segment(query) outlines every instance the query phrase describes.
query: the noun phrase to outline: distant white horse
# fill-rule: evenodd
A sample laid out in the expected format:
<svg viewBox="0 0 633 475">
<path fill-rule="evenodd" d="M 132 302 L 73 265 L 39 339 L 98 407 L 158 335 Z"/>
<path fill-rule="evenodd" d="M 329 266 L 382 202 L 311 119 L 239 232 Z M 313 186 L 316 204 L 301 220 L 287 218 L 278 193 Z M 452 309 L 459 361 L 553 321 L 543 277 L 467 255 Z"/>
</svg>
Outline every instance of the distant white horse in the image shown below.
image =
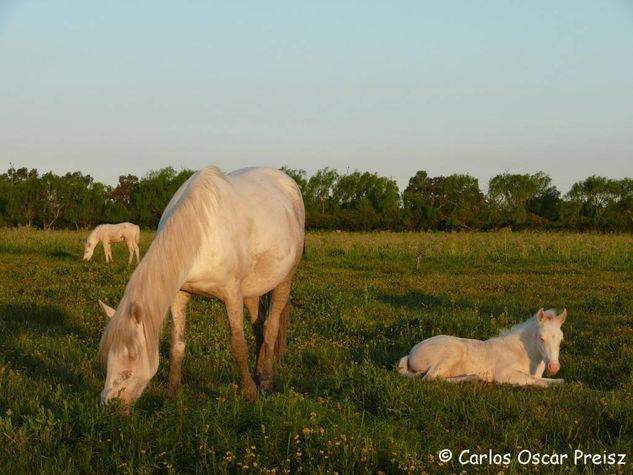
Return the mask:
<svg viewBox="0 0 633 475">
<path fill-rule="evenodd" d="M 442 335 L 424 340 L 413 347 L 409 355 L 402 358 L 399 363 L 399 372 L 404 375 L 410 377 L 425 373 L 424 379 L 441 379 L 453 382 L 476 380 L 517 385 L 536 385 L 545 387 L 565 381 L 561 379 L 542 378 L 545 369 L 553 376 L 560 370 L 559 349 L 563 336 L 561 327 L 567 316 L 566 309 L 558 317 L 552 309 L 545 311 L 541 308 L 532 318 L 514 327 L 503 335 L 483 341 Z"/>
<path fill-rule="evenodd" d="M 112 262 L 112 256 L 110 243 L 114 242 L 116 243 L 125 241 L 127 243 L 129 254 L 128 264 L 132 263 L 133 255 L 136 254 L 137 264 L 139 261 L 139 249 L 138 245 L 140 238 L 140 231 L 139 226 L 127 222 L 116 224 L 106 224 L 98 225 L 91 233 L 86 241 L 83 260 L 90 261 L 96 246 L 100 241 L 103 245 L 106 263 Z"/>
<path fill-rule="evenodd" d="M 116 310 L 100 302 L 105 312 L 111 319 L 101 339 L 100 352 L 107 362 L 107 376 L 101 396 L 102 405 L 117 397 L 127 404 L 138 398 L 157 370 L 159 362 L 159 338 L 167 310 L 171 308 L 172 319 L 169 388 L 169 395 L 174 395 L 181 381 L 181 368 L 185 347 L 185 312 L 191 294 L 220 298 L 224 302 L 230 323 L 232 352 L 239 368 L 243 395 L 248 400 L 255 399 L 257 390 L 249 370 L 247 344 L 244 333 L 244 306 L 248 308 L 257 344 L 256 374 L 261 390 L 272 388 L 272 353 L 281 353 L 285 346 L 286 327 L 290 309 L 289 296 L 291 282 L 303 253 L 305 213 L 300 190 L 293 180 L 278 170 L 270 168 L 254 168 L 239 170 L 225 176 L 217 168 L 209 167 L 196 173 L 177 190 L 164 212 L 152 244 L 128 282 L 124 295 Z M 271 292 L 270 306 L 267 317 L 259 313 L 259 297 Z"/>
</svg>

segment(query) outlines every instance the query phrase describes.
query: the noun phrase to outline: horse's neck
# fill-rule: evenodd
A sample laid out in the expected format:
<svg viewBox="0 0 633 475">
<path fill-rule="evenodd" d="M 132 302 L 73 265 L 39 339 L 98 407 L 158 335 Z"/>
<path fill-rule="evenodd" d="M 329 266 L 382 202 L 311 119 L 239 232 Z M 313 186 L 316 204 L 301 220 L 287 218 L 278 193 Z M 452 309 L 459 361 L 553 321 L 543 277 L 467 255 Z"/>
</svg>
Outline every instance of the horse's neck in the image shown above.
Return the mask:
<svg viewBox="0 0 633 475">
<path fill-rule="evenodd" d="M 516 330 L 495 339 L 507 346 L 513 349 L 518 358 L 522 359 L 525 364 L 529 364 L 530 373 L 534 373 L 541 362 L 542 358 L 536 346 L 536 336 L 537 326 L 530 324 L 521 327 Z"/>
<path fill-rule="evenodd" d="M 152 319 L 156 320 L 160 319 L 161 323 L 164 318 L 174 296 L 183 284 L 183 270 L 180 266 L 187 266 L 188 262 L 181 262 L 177 265 L 167 249 L 156 246 L 154 242 L 132 276 L 128 285 L 128 295 L 131 301 L 139 303 Z"/>
<path fill-rule="evenodd" d="M 158 232 L 148 250 L 130 279 L 126 291 L 129 298 L 134 302 L 139 302 L 146 314 L 144 318 L 150 319 L 157 329 L 157 337 L 168 309 L 175 295 L 181 288 L 197 256 L 197 252 L 204 237 L 203 225 L 191 224 L 194 218 L 188 210 L 178 209 Z"/>
</svg>

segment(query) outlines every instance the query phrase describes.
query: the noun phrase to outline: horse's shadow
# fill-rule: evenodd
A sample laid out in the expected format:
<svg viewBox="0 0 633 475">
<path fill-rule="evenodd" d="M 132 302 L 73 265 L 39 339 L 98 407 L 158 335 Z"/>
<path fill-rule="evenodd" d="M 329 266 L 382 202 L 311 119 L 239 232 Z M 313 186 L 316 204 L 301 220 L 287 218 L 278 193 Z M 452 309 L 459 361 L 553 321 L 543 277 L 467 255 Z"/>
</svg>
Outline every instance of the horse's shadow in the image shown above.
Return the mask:
<svg viewBox="0 0 633 475">
<path fill-rule="evenodd" d="M 73 369 L 73 362 L 71 357 L 65 359 L 55 355 L 51 351 L 46 345 L 39 346 L 41 341 L 48 338 L 60 338 L 72 335 L 83 341 L 89 337 L 85 330 L 73 323 L 69 314 L 64 310 L 56 306 L 28 304 L 0 304 L 0 352 L 5 360 L 11 367 L 20 371 L 26 376 L 36 381 L 46 381 L 53 384 L 62 384 L 67 385 L 77 391 L 83 391 L 89 387 L 79 372 Z M 97 364 L 96 359 L 89 364 Z"/>
<path fill-rule="evenodd" d="M 78 260 L 82 257 L 75 254 L 77 253 L 72 253 L 66 250 L 60 249 L 55 249 L 47 253 L 47 256 L 50 257 L 61 260 L 72 261 Z"/>
</svg>

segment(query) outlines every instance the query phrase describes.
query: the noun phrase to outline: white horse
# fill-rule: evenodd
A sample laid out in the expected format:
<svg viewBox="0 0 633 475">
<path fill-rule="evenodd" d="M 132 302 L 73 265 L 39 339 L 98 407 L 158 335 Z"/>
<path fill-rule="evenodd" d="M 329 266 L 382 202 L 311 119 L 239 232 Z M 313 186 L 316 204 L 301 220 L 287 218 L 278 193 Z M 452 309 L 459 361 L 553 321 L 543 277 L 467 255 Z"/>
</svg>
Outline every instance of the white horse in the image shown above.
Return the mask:
<svg viewBox="0 0 633 475">
<path fill-rule="evenodd" d="M 545 369 L 553 376 L 560 370 L 559 349 L 563 336 L 561 327 L 567 316 L 566 309 L 558 317 L 553 309 L 545 311 L 541 308 L 532 318 L 514 327 L 505 334 L 484 341 L 441 335 L 424 340 L 413 347 L 409 355 L 400 359 L 398 371 L 405 376 L 410 377 L 425 373 L 424 379 L 441 379 L 453 382 L 472 380 L 519 385 L 535 385 L 545 387 L 564 382 L 563 379 L 542 378 Z"/>
<path fill-rule="evenodd" d="M 138 245 L 140 238 L 140 231 L 139 226 L 127 222 L 116 224 L 106 224 L 98 225 L 91 233 L 86 241 L 83 260 L 88 262 L 91 258 L 95 249 L 100 241 L 103 245 L 106 263 L 112 262 L 112 256 L 110 243 L 114 242 L 118 242 L 126 241 L 129 252 L 128 266 L 131 262 L 135 253 L 137 262 L 139 262 L 139 249 Z"/>
<path fill-rule="evenodd" d="M 243 395 L 248 400 L 255 399 L 257 390 L 248 367 L 248 348 L 244 333 L 244 305 L 248 309 L 256 338 L 257 350 L 256 374 L 260 388 L 265 391 L 272 387 L 272 357 L 285 349 L 286 327 L 290 312 L 289 296 L 291 282 L 303 253 L 305 214 L 301 192 L 293 180 L 278 170 L 270 168 L 251 168 L 236 171 L 225 176 L 217 168 L 209 167 L 196 173 L 178 189 L 165 210 L 150 248 L 128 282 L 124 295 L 116 310 L 100 302 L 106 314 L 111 317 L 100 343 L 100 352 L 107 362 L 107 376 L 101 396 L 102 405 L 117 397 L 127 404 L 138 398 L 157 370 L 159 362 L 159 338 L 167 310 L 171 309 L 172 320 L 170 357 L 169 396 L 173 396 L 180 383 L 182 362 L 185 348 L 185 314 L 187 302 L 192 294 L 219 298 L 225 303 L 231 332 L 231 350 L 239 368 Z M 268 316 L 259 311 L 259 297 L 270 292 L 271 296 Z"/>
</svg>

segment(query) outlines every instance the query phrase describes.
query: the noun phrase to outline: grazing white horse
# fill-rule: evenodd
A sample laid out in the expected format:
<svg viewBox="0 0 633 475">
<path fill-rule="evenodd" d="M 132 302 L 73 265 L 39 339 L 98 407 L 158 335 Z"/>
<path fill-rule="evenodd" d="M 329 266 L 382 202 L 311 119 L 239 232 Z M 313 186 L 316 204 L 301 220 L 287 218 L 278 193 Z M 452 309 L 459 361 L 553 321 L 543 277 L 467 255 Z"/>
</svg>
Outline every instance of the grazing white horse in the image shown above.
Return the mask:
<svg viewBox="0 0 633 475">
<path fill-rule="evenodd" d="M 272 356 L 284 350 L 286 329 L 290 309 L 289 296 L 291 282 L 303 253 L 305 214 L 301 193 L 295 182 L 281 171 L 270 168 L 252 168 L 239 170 L 225 176 L 216 167 L 208 167 L 192 175 L 175 193 L 164 212 L 154 239 L 143 259 L 129 280 L 123 297 L 115 310 L 100 302 L 106 314 L 111 317 L 100 342 L 100 352 L 107 362 L 107 376 L 101 396 L 102 405 L 117 397 L 127 404 L 138 398 L 157 370 L 159 362 L 159 338 L 167 310 L 171 309 L 172 320 L 169 387 L 168 395 L 173 396 L 180 383 L 182 361 L 185 349 L 185 313 L 191 294 L 220 298 L 225 303 L 231 332 L 231 349 L 239 368 L 243 395 L 248 400 L 255 399 L 257 390 L 248 366 L 248 348 L 244 333 L 244 305 L 248 309 L 256 338 L 257 350 L 256 374 L 261 390 L 272 388 Z M 268 316 L 259 311 L 259 297 L 271 292 Z"/>
<path fill-rule="evenodd" d="M 140 238 L 140 231 L 139 226 L 127 222 L 116 224 L 104 224 L 96 226 L 86 241 L 83 260 L 88 262 L 91 258 L 95 249 L 100 241 L 103 245 L 106 263 L 112 262 L 112 256 L 110 243 L 114 242 L 116 243 L 124 241 L 127 243 L 129 254 L 128 265 L 131 264 L 134 254 L 136 255 L 137 264 L 139 261 L 139 249 L 138 245 Z"/>
<path fill-rule="evenodd" d="M 441 379 L 453 382 L 472 380 L 519 385 L 534 385 L 546 387 L 565 381 L 561 379 L 542 378 L 545 369 L 553 376 L 560 370 L 559 349 L 563 336 L 561 327 L 567 316 L 566 309 L 558 317 L 553 309 L 545 311 L 541 308 L 532 318 L 514 327 L 503 335 L 483 341 L 442 335 L 424 340 L 413 347 L 409 355 L 402 358 L 399 363 L 399 372 L 405 376 L 410 377 L 425 373 L 424 379 Z"/>
</svg>

